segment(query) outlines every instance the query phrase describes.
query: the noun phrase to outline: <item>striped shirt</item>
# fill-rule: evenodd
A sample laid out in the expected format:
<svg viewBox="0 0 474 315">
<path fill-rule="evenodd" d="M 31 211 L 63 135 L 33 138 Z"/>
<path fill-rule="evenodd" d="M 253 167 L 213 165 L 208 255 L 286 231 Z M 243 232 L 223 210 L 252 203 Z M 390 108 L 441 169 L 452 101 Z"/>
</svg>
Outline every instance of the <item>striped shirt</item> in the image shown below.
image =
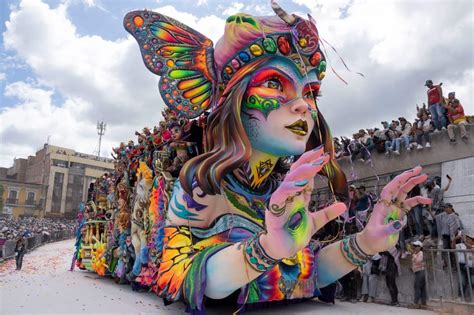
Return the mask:
<svg viewBox="0 0 474 315">
<path fill-rule="evenodd" d="M 436 216 L 437 225 L 441 235 L 449 235 L 451 239 L 454 238 L 455 235 L 461 227 L 460 219 L 459 219 L 458 215 L 454 213 L 448 214 L 446 212 L 442 212 Z"/>
</svg>

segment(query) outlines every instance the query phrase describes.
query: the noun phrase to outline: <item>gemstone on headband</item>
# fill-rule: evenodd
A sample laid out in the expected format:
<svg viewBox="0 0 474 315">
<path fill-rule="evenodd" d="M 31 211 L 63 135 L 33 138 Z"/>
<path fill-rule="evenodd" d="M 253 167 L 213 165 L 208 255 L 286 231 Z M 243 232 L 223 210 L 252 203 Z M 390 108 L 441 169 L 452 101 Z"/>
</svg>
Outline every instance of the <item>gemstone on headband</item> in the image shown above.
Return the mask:
<svg viewBox="0 0 474 315">
<path fill-rule="evenodd" d="M 236 72 L 247 64 L 263 56 L 279 56 L 287 58 L 291 60 L 301 69 L 306 73 L 315 69 L 318 71 L 318 80 L 324 78 L 326 69 L 326 62 L 324 56 L 318 47 L 316 51 L 309 55 L 302 53 L 302 49 L 307 48 L 308 40 L 302 37 L 298 40 L 292 41 L 292 33 L 277 33 L 273 34 L 266 34 L 265 37 L 256 39 L 243 49 L 229 59 L 222 69 L 221 74 L 221 80 L 224 85 L 231 79 Z"/>
</svg>

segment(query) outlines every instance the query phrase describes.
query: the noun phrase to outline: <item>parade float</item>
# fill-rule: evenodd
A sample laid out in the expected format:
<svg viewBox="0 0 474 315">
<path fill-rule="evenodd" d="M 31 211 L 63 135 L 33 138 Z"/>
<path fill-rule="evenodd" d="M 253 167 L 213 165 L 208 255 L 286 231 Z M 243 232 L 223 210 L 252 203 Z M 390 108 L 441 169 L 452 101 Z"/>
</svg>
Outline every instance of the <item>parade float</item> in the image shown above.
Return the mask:
<svg viewBox="0 0 474 315">
<path fill-rule="evenodd" d="M 240 13 L 227 18 L 223 37 L 215 44 L 208 38 L 180 22 L 159 13 L 145 10 L 130 12 L 124 17 L 124 27 L 137 41 L 145 66 L 160 78 L 158 88 L 167 109 L 162 112 L 163 119 L 152 129 L 147 128 L 135 133 L 137 139 L 114 147 L 115 171 L 98 178 L 90 188 L 88 201 L 81 209 L 74 261 L 76 266 L 113 278 L 119 284 L 129 284 L 136 290 L 152 290 L 167 304 L 182 301 L 192 313 L 205 312 L 206 299 L 223 299 L 232 296 L 240 309 L 263 303 L 319 297 L 323 300 L 331 300 L 331 284 L 347 273 L 363 264 L 375 254 L 393 247 L 397 242 L 403 216 L 414 206 L 431 202 L 423 197 L 405 198 L 413 186 L 426 180 L 419 167 L 401 174 L 384 187 L 367 223 L 361 232 L 353 234 L 343 228 L 324 230 L 325 225 L 346 213 L 349 192 L 346 178 L 335 159 L 331 133 L 317 102 L 327 65 L 315 21 L 310 15 L 307 19 L 286 12 L 273 1 L 274 16 L 261 17 Z M 333 199 L 325 208 L 309 207 L 316 174 L 325 176 Z"/>
</svg>

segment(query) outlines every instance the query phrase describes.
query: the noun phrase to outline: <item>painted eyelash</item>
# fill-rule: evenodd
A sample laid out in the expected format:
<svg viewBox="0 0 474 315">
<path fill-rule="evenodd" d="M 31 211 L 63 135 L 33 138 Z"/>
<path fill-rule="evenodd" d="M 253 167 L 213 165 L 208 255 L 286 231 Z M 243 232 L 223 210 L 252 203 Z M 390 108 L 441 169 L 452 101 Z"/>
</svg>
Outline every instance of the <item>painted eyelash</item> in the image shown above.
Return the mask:
<svg viewBox="0 0 474 315">
<path fill-rule="evenodd" d="M 320 99 L 322 96 L 321 90 L 320 89 L 317 93 L 318 94 L 314 97 L 317 99 Z M 307 93 L 305 93 L 305 95 L 309 93 L 313 93 L 313 91 L 307 91 Z"/>
</svg>

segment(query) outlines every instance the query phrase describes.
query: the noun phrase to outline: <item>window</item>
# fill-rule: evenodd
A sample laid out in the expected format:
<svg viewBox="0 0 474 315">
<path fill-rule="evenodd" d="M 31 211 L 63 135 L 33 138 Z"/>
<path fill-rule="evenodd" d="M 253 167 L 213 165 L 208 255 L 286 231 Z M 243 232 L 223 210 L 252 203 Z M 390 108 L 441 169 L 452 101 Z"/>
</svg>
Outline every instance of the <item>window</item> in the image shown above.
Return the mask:
<svg viewBox="0 0 474 315">
<path fill-rule="evenodd" d="M 64 174 L 59 172 L 56 172 L 54 176 L 54 181 L 52 199 L 51 212 L 56 212 L 56 213 L 60 212 L 61 208 L 61 201 L 63 192 L 63 188 Z"/>
<path fill-rule="evenodd" d="M 17 204 L 18 202 L 18 191 L 14 190 L 10 190 L 9 193 L 8 197 L 6 201 L 7 204 Z"/>
<path fill-rule="evenodd" d="M 87 166 L 81 163 L 73 162 L 71 162 L 70 165 L 71 168 L 80 169 L 85 169 L 86 167 Z"/>
<path fill-rule="evenodd" d="M 54 159 L 52 161 L 53 166 L 62 167 L 62 168 L 66 168 L 68 167 L 68 163 L 69 162 L 60 160 Z"/>
<path fill-rule="evenodd" d="M 35 192 L 28 192 L 26 201 L 26 205 L 34 205 L 35 199 Z"/>
<path fill-rule="evenodd" d="M 66 200 L 66 207 L 65 212 L 75 212 L 79 208 L 79 204 L 83 201 L 83 197 L 84 181 L 85 177 L 80 175 L 71 175 L 70 173 L 68 182 Z"/>
<path fill-rule="evenodd" d="M 18 193 L 16 190 L 10 190 L 9 195 L 9 199 L 17 199 Z"/>
</svg>

